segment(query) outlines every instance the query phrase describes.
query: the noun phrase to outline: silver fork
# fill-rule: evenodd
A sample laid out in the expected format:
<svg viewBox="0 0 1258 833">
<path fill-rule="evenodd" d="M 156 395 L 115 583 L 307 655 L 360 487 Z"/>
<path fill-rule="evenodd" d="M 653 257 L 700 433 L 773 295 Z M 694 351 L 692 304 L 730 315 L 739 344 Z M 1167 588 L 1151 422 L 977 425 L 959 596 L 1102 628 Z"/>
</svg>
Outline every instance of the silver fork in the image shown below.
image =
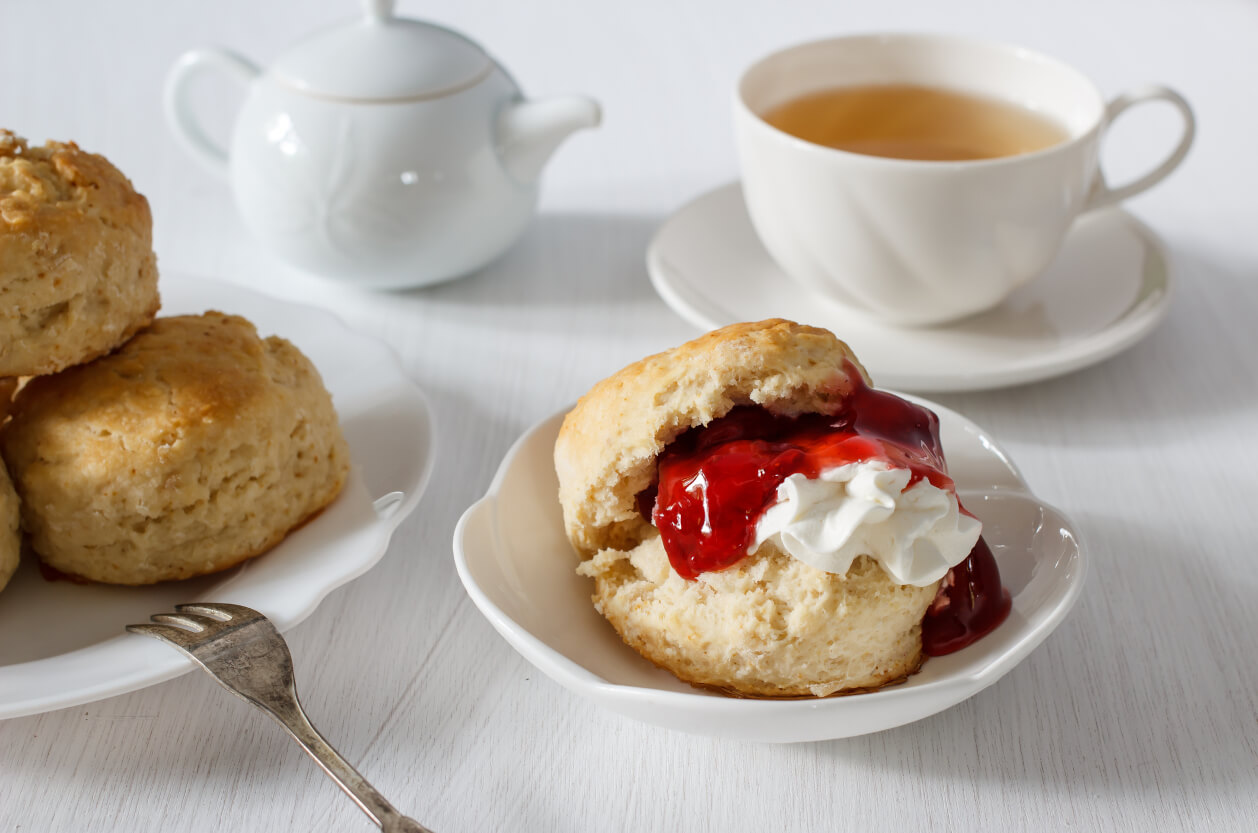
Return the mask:
<svg viewBox="0 0 1258 833">
<path fill-rule="evenodd" d="M 233 604 L 198 603 L 177 605 L 174 614 L 157 614 L 150 617 L 155 624 L 127 625 L 126 630 L 159 638 L 188 654 L 221 685 L 274 717 L 316 762 L 385 833 L 432 833 L 429 829 L 400 813 L 316 732 L 297 699 L 291 654 L 283 638 L 267 618 L 251 608 Z"/>
</svg>

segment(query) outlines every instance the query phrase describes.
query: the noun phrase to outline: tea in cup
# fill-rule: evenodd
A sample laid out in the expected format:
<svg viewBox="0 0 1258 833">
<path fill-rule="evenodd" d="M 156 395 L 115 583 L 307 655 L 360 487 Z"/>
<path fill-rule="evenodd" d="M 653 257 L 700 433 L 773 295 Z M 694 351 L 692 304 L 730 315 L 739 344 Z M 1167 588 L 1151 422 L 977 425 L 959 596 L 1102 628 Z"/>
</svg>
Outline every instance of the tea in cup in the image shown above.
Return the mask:
<svg viewBox="0 0 1258 833">
<path fill-rule="evenodd" d="M 869 35 L 836 38 L 792 47 L 766 57 L 745 72 L 736 91 L 735 122 L 744 194 L 751 220 L 766 249 L 788 275 L 806 287 L 890 324 L 927 325 L 948 322 L 994 307 L 1049 266 L 1078 214 L 1118 202 L 1158 183 L 1184 159 L 1196 128 L 1189 104 L 1171 89 L 1145 86 L 1106 101 L 1089 79 L 1063 63 L 1021 48 L 946 36 L 920 35 Z M 1106 184 L 1098 166 L 1100 143 L 1113 119 L 1134 104 L 1159 100 L 1172 104 L 1183 119 L 1180 141 L 1163 163 L 1135 181 L 1114 189 Z"/>
</svg>

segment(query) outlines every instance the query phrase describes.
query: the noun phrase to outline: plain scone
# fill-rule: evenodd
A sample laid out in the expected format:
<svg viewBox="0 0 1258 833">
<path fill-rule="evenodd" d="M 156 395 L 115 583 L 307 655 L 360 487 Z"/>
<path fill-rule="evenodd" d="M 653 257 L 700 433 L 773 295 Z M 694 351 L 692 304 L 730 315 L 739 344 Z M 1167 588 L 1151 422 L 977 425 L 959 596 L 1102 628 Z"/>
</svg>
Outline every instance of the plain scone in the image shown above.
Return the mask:
<svg viewBox="0 0 1258 833">
<path fill-rule="evenodd" d="M 637 495 L 653 484 L 658 453 L 686 430 L 707 424 L 740 405 L 760 405 L 777 414 L 836 413 L 854 385 L 848 370 L 869 378 L 847 346 L 827 331 L 780 320 L 732 325 L 634 364 L 594 386 L 564 420 L 554 452 L 566 533 L 582 559 L 578 572 L 594 579 L 594 604 L 629 646 L 686 682 L 746 697 L 822 696 L 870 689 L 902 680 L 917 670 L 922 660 L 921 621 L 939 586 L 915 587 L 895 584 L 872 558 L 861 556 L 845 576 L 826 573 L 783 554 L 768 544 L 727 570 L 702 573 L 695 582 L 682 579 L 670 566 L 657 530 L 637 509 Z"/>
<path fill-rule="evenodd" d="M 152 221 L 148 203 L 123 174 L 102 156 L 84 152 L 72 143 L 51 142 L 36 148 L 7 130 L 0 130 L 0 299 L 0 377 L 49 374 L 92 359 L 114 349 L 151 322 L 159 307 L 158 276 L 152 245 Z"/>
<path fill-rule="evenodd" d="M 100 582 L 137 585 L 216 572 L 264 552 L 337 497 L 348 475 L 348 452 L 331 399 L 315 367 L 292 344 L 278 337 L 259 338 L 252 324 L 241 318 L 211 311 L 203 315 L 160 318 L 113 354 L 58 374 L 34 379 L 18 392 L 0 444 L 22 504 L 22 523 L 34 551 L 51 567 L 68 574 Z"/>
</svg>

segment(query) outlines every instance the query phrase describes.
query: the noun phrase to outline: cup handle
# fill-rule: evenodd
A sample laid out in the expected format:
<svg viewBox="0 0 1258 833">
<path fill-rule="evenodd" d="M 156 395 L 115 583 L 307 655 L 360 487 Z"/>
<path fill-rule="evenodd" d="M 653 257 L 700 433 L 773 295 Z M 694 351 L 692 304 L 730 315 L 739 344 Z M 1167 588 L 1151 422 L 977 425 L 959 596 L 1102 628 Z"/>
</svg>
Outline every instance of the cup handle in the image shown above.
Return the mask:
<svg viewBox="0 0 1258 833">
<path fill-rule="evenodd" d="M 188 153 L 213 172 L 224 177 L 228 174 L 229 153 L 206 135 L 194 112 L 188 93 L 191 80 L 206 69 L 225 70 L 243 83 L 248 83 L 260 74 L 259 67 L 236 53 L 214 48 L 202 48 L 183 53 L 171 68 L 166 77 L 163 100 L 167 122 L 175 137 Z"/>
<path fill-rule="evenodd" d="M 1181 163 L 1191 146 L 1195 133 L 1195 121 L 1190 105 L 1182 96 L 1170 88 L 1159 85 L 1147 85 L 1122 93 L 1108 103 L 1102 126 L 1103 135 L 1118 116 L 1132 106 L 1151 101 L 1164 101 L 1170 103 L 1178 110 L 1183 122 L 1183 127 L 1178 144 L 1163 162 L 1147 174 L 1127 184 L 1114 188 L 1107 185 L 1102 174 L 1098 172 L 1097 180 L 1084 207 L 1085 211 L 1091 210 L 1114 204 L 1142 192 L 1161 181 Z"/>
</svg>

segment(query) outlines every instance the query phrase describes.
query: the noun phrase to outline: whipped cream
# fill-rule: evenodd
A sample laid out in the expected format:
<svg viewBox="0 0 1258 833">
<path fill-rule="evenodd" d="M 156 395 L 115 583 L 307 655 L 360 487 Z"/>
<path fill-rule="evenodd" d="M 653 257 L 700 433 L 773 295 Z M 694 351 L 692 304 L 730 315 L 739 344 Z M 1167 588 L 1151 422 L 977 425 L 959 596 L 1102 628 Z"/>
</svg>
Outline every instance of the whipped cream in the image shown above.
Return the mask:
<svg viewBox="0 0 1258 833">
<path fill-rule="evenodd" d="M 964 560 L 979 540 L 982 523 L 961 511 L 954 492 L 938 488 L 923 478 L 906 490 L 912 472 L 873 460 L 847 464 L 823 471 L 817 480 L 798 474 L 789 475 L 777 488 L 777 501 L 763 512 L 756 526 L 752 554 L 766 541 L 772 541 L 780 550 L 820 570 L 844 575 L 858 555 L 870 555 L 890 577 L 900 584 L 925 586 L 940 580 L 950 568 Z"/>
</svg>

